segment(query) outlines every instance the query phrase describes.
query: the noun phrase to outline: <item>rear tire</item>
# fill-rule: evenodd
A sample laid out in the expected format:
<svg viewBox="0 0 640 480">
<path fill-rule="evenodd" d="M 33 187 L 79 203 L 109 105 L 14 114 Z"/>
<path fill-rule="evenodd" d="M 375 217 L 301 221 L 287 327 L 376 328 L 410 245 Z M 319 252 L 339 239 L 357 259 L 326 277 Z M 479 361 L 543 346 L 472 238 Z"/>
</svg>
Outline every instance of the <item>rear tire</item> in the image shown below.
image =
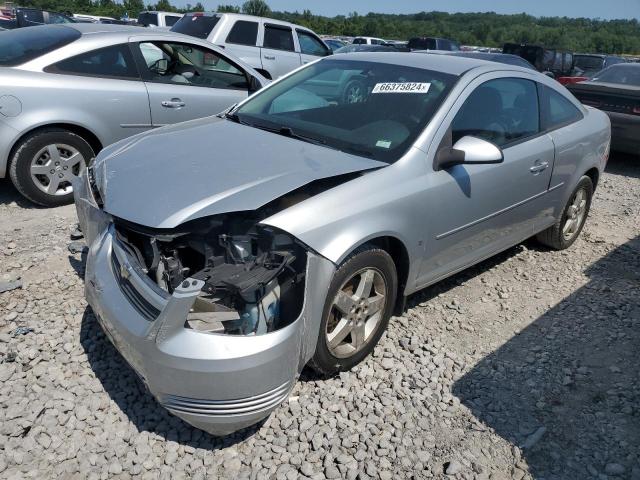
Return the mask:
<svg viewBox="0 0 640 480">
<path fill-rule="evenodd" d="M 583 176 L 573 192 L 563 210 L 562 214 L 556 223 L 550 227 L 536 235 L 536 240 L 542 244 L 556 250 L 562 250 L 568 248 L 573 244 L 580 234 L 588 216 L 593 195 L 593 184 L 591 180 L 588 176 Z"/>
<path fill-rule="evenodd" d="M 95 154 L 89 143 L 78 135 L 67 130 L 54 128 L 47 128 L 35 132 L 27 136 L 17 147 L 11 161 L 9 172 L 12 182 L 18 191 L 26 198 L 36 204 L 48 207 L 53 207 L 72 203 L 73 199 L 71 180 L 81 173 Z"/>
<path fill-rule="evenodd" d="M 335 272 L 327 294 L 315 353 L 309 365 L 320 373 L 327 376 L 350 369 L 371 353 L 386 329 L 395 305 L 398 285 L 397 275 L 394 262 L 387 252 L 372 245 L 366 245 L 359 248 L 346 259 Z"/>
</svg>

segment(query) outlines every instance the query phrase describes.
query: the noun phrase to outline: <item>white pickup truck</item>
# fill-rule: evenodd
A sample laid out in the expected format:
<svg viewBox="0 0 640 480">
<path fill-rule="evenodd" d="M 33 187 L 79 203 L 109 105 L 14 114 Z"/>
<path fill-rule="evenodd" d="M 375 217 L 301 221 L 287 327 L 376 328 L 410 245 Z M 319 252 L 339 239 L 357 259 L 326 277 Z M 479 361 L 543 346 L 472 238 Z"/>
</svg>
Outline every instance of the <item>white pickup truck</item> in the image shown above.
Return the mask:
<svg viewBox="0 0 640 480">
<path fill-rule="evenodd" d="M 137 20 L 138 24 L 147 27 L 164 27 L 169 28 L 182 18 L 183 14 L 174 12 L 154 11 L 141 11 Z"/>
<path fill-rule="evenodd" d="M 189 35 L 206 40 L 229 51 L 268 78 L 275 79 L 304 64 L 322 57 L 332 54 L 331 49 L 312 31 L 304 27 L 282 21 L 261 17 L 240 14 L 224 13 L 194 12 L 186 14 L 172 27 L 170 31 Z"/>
</svg>

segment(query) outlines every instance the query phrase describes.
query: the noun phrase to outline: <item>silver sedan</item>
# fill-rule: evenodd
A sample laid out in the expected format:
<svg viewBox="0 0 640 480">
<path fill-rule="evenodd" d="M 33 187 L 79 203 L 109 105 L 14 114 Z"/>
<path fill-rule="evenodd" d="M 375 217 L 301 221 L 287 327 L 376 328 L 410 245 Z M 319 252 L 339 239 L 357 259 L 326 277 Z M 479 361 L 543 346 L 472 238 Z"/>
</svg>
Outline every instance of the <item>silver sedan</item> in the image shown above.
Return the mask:
<svg viewBox="0 0 640 480">
<path fill-rule="evenodd" d="M 72 180 L 102 148 L 116 141 L 156 127 L 215 114 L 242 100 L 268 82 L 248 65 L 206 42 L 178 34 L 134 27 L 96 24 L 68 24 L 22 28 L 0 34 L 0 68 L 0 82 L 0 178 L 9 175 L 17 189 L 26 197 L 36 203 L 49 206 L 72 202 Z"/>
<path fill-rule="evenodd" d="M 533 236 L 550 248 L 565 249 L 576 240 L 588 215 L 592 196 L 609 155 L 610 125 L 605 113 L 583 106 L 558 83 L 531 69 L 453 56 L 405 53 L 355 53 L 327 58 L 287 75 L 221 116 L 165 127 L 107 147 L 76 184 L 76 203 L 81 225 L 90 245 L 86 269 L 86 297 L 107 334 L 163 406 L 190 423 L 215 434 L 225 434 L 266 417 L 288 394 L 301 370 L 307 363 L 326 376 L 350 369 L 369 354 L 408 295 Z M 358 101 L 343 99 L 344 84 L 357 79 L 365 89 Z"/>
</svg>

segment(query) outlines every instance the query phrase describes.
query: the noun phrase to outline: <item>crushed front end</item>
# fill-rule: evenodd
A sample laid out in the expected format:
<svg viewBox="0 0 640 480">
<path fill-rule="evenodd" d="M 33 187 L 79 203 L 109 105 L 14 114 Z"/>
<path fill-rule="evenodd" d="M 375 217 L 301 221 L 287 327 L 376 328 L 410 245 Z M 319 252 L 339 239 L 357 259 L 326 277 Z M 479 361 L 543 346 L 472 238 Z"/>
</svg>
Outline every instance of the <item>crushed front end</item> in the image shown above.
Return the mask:
<svg viewBox="0 0 640 480">
<path fill-rule="evenodd" d="M 192 425 L 216 435 L 224 435 L 255 423 L 269 414 L 287 397 L 299 373 L 314 351 L 326 292 L 335 267 L 331 262 L 316 254 L 285 232 L 259 224 L 261 212 L 236 212 L 195 220 L 173 229 L 152 229 L 112 217 L 102 210 L 97 192 L 91 190 L 90 171 L 74 184 L 78 216 L 89 245 L 85 277 L 86 297 L 108 337 L 163 406 Z"/>
</svg>

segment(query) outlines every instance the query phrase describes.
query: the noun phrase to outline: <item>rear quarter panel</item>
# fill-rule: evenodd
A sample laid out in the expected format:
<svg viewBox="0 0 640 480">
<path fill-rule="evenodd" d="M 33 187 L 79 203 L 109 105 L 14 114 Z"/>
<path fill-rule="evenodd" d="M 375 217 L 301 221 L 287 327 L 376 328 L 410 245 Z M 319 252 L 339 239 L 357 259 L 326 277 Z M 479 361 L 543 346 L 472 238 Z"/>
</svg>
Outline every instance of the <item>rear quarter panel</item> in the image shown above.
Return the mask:
<svg viewBox="0 0 640 480">
<path fill-rule="evenodd" d="M 610 146 L 611 130 L 610 121 L 605 113 L 587 106 L 584 110 L 584 119 L 548 133 L 554 144 L 555 150 L 554 166 L 550 183 L 550 198 L 541 223 L 537 229 L 542 229 L 553 223 L 560 215 L 571 194 L 582 176 L 591 169 L 596 168 L 600 175 L 604 170 Z"/>
</svg>

